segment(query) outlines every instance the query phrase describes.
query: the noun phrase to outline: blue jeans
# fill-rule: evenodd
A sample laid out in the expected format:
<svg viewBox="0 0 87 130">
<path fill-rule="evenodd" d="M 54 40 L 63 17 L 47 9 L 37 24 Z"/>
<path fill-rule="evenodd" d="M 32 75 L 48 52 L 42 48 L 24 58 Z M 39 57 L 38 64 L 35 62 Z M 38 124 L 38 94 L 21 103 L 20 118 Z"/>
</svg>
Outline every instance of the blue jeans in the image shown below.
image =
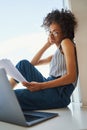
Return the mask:
<svg viewBox="0 0 87 130">
<path fill-rule="evenodd" d="M 72 84 L 68 84 L 70 85 L 66 85 L 61 87 L 58 86 L 58 87 L 46 89 L 34 92 L 32 92 L 27 89 L 18 89 L 14 90 L 20 105 L 23 110 L 40 110 L 45 109 L 60 108 L 67 107 L 67 106 L 70 102 L 70 97 L 74 89 L 74 86 Z M 26 80 L 30 82 L 33 81 L 41 82 L 45 82 L 56 79 L 54 77 L 50 77 L 46 78 L 32 65 L 29 61 L 25 60 L 21 60 L 16 66 L 16 67 L 26 79 Z"/>
</svg>

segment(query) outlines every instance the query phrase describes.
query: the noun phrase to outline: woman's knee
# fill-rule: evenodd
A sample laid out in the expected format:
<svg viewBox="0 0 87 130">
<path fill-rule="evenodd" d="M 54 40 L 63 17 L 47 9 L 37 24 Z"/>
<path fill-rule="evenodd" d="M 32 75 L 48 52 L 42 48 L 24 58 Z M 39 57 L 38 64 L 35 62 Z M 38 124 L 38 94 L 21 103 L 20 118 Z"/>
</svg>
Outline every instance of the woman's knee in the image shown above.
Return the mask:
<svg viewBox="0 0 87 130">
<path fill-rule="evenodd" d="M 24 59 L 22 60 L 20 60 L 17 65 L 19 64 L 22 65 L 29 64 L 30 62 L 28 60 Z"/>
<path fill-rule="evenodd" d="M 32 66 L 30 62 L 28 60 L 24 59 L 25 60 L 21 60 L 17 63 L 16 68 L 19 70 L 27 67 Z"/>
</svg>

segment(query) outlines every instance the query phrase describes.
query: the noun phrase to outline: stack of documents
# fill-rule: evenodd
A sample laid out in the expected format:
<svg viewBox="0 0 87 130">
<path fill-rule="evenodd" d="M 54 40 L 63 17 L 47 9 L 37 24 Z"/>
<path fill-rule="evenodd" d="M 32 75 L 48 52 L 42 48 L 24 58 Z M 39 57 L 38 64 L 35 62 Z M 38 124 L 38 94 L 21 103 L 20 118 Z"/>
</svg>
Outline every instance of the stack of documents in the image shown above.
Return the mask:
<svg viewBox="0 0 87 130">
<path fill-rule="evenodd" d="M 12 63 L 10 60 L 6 59 L 2 59 L 1 61 L 0 59 L 0 68 L 4 68 L 7 74 L 8 75 L 14 79 L 20 82 L 26 81 L 26 80 L 23 76 L 16 68 Z"/>
</svg>

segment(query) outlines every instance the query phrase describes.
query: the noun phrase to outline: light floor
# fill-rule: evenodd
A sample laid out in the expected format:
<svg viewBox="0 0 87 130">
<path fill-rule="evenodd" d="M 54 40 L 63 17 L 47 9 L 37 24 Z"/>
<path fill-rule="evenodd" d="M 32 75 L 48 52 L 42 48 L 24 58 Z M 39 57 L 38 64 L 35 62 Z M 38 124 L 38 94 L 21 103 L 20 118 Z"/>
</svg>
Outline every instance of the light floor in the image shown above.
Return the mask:
<svg viewBox="0 0 87 130">
<path fill-rule="evenodd" d="M 56 112 L 60 115 L 59 116 L 54 118 L 41 123 L 31 127 L 27 127 L 27 128 L 15 125 L 10 124 L 8 123 L 0 122 L 0 130 L 87 130 L 87 107 L 82 107 L 81 104 L 75 103 L 73 103 L 69 105 L 68 108 L 59 109 L 49 110 L 45 110 L 48 112 Z"/>
</svg>

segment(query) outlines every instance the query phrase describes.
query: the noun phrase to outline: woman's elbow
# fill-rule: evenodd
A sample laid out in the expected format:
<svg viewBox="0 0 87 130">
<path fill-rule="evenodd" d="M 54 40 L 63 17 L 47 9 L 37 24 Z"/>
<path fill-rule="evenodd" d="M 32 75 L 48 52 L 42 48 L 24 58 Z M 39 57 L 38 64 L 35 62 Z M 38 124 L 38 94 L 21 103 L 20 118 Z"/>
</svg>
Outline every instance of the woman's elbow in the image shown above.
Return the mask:
<svg viewBox="0 0 87 130">
<path fill-rule="evenodd" d="M 68 74 L 69 79 L 70 83 L 72 83 L 76 81 L 77 77 L 76 73 L 71 73 L 73 74 Z"/>
</svg>

